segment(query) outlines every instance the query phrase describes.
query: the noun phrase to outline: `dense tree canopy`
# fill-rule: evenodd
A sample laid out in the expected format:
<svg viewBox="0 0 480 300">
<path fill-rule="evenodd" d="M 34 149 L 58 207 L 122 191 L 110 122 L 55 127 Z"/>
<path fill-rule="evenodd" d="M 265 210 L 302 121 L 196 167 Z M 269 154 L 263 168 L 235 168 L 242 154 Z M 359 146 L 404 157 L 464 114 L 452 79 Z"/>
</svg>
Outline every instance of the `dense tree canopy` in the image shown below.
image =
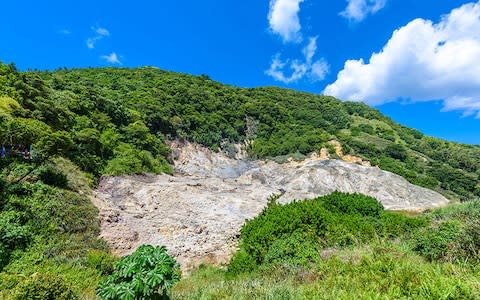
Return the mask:
<svg viewBox="0 0 480 300">
<path fill-rule="evenodd" d="M 416 130 L 401 126 L 364 104 L 340 101 L 334 98 L 277 88 L 242 89 L 213 81 L 207 76 L 194 76 L 164 71 L 149 67 L 134 69 L 84 69 L 18 72 L 14 65 L 1 64 L 0 69 L 0 120 L 2 128 L 0 135 L 1 143 L 22 144 L 35 144 L 46 153 L 65 155 L 85 171 L 94 175 L 148 172 L 172 172 L 168 162 L 170 150 L 165 143 L 167 139 L 184 138 L 215 149 L 228 148 L 229 144 L 250 140 L 248 151 L 252 158 L 273 157 L 298 153 L 305 155 L 317 151 L 332 139 L 339 140 L 347 151 L 372 161 L 383 169 L 397 173 L 413 183 L 438 190 L 449 196 L 464 199 L 480 194 L 480 188 L 477 183 L 480 170 L 480 147 L 453 143 L 425 136 Z M 452 184 L 452 175 L 458 183 Z"/>
</svg>

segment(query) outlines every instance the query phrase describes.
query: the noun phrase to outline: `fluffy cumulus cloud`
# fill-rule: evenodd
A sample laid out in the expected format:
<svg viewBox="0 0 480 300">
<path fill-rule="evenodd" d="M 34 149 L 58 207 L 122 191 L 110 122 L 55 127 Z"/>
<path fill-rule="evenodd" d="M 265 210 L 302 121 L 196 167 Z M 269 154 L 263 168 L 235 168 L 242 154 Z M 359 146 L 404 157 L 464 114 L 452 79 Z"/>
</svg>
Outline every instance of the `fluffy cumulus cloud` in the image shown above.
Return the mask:
<svg viewBox="0 0 480 300">
<path fill-rule="evenodd" d="M 363 20 L 370 14 L 374 14 L 380 10 L 385 7 L 387 0 L 347 0 L 348 4 L 345 10 L 340 13 L 340 15 L 352 21 L 359 22 Z"/>
<path fill-rule="evenodd" d="M 305 0 L 270 0 L 270 8 L 269 12 L 268 17 L 270 28 L 272 32 L 281 36 L 284 42 L 301 42 L 301 26 L 298 14 L 299 14 L 300 10 L 300 4 Z"/>
<path fill-rule="evenodd" d="M 91 27 L 91 29 L 95 34 L 96 35 L 87 39 L 86 44 L 89 49 L 94 49 L 97 42 L 106 37 L 110 36 L 110 32 L 105 28 L 101 27 Z"/>
<path fill-rule="evenodd" d="M 412 101 L 444 100 L 444 110 L 462 110 L 466 115 L 475 114 L 480 118 L 480 2 L 466 4 L 452 11 L 437 23 L 422 19 L 417 19 L 396 30 L 388 42 L 380 52 L 372 54 L 368 62 L 361 59 L 346 61 L 343 69 L 338 74 L 337 80 L 325 88 L 324 94 L 332 95 L 342 99 L 349 100 L 364 101 L 373 105 L 402 99 Z"/>
<path fill-rule="evenodd" d="M 314 62 L 313 58 L 317 50 L 317 37 L 311 37 L 308 44 L 303 50 L 303 60 L 293 59 L 295 60 L 282 60 L 280 54 L 277 54 L 273 57 L 271 65 L 269 69 L 264 72 L 277 81 L 285 83 L 290 83 L 298 81 L 306 76 L 314 81 L 322 81 L 329 72 L 329 65 L 323 58 Z"/>
<path fill-rule="evenodd" d="M 106 55 L 101 56 L 101 58 L 111 64 L 115 64 L 122 65 L 121 61 L 119 59 L 118 55 L 114 52 L 110 53 L 112 54 Z"/>
</svg>

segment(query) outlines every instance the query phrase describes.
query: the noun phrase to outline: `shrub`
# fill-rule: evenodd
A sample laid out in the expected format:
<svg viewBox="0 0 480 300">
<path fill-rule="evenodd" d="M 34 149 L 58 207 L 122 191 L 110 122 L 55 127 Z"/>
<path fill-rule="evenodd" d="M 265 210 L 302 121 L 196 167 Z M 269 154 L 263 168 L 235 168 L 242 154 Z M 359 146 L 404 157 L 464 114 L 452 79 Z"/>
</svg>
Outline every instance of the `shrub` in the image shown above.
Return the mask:
<svg viewBox="0 0 480 300">
<path fill-rule="evenodd" d="M 385 155 L 389 156 L 390 157 L 401 161 L 405 161 L 407 159 L 408 155 L 406 150 L 405 147 L 399 144 L 389 144 L 384 150 Z"/>
<path fill-rule="evenodd" d="M 236 274 L 247 273 L 254 270 L 258 265 L 253 257 L 242 248 L 240 248 L 234 255 L 231 260 L 228 266 L 228 273 L 231 274 Z"/>
<path fill-rule="evenodd" d="M 348 194 L 337 192 L 335 192 L 327 196 L 320 198 L 323 203 L 323 206 L 332 212 L 338 213 L 351 214 L 359 214 L 363 216 L 379 216 L 384 209 L 383 205 L 379 201 L 372 197 L 359 194 Z"/>
<path fill-rule="evenodd" d="M 360 130 L 368 134 L 373 135 L 374 133 L 374 129 L 371 125 L 367 124 L 360 124 L 358 127 Z"/>
<path fill-rule="evenodd" d="M 465 261 L 469 260 L 475 262 L 480 262 L 480 219 L 473 219 L 467 221 L 465 225 L 464 233 L 460 239 L 460 244 L 462 247 L 464 255 L 464 259 Z"/>
<path fill-rule="evenodd" d="M 70 136 L 67 132 L 63 131 L 58 131 L 60 132 L 55 132 L 44 136 L 35 144 L 34 149 L 34 156 L 43 160 L 51 156 L 66 154 L 73 146 L 73 142 Z"/>
<path fill-rule="evenodd" d="M 158 299 L 162 297 L 166 297 L 168 291 L 179 281 L 181 276 L 179 266 L 175 259 L 169 256 L 165 247 L 156 247 L 149 245 L 142 245 L 134 253 L 122 259 L 116 264 L 115 271 L 100 284 L 97 291 L 101 299 Z"/>
<path fill-rule="evenodd" d="M 436 228 L 429 228 L 423 231 L 420 231 L 416 236 L 414 240 L 414 250 L 431 261 L 435 260 L 452 261 L 458 260 L 456 256 L 457 252 L 454 248 L 458 247 L 458 239 L 462 233 L 460 223 L 456 221 L 447 221 L 442 223 Z"/>
<path fill-rule="evenodd" d="M 108 253 L 104 251 L 98 250 L 90 250 L 87 254 L 87 265 L 92 268 L 93 268 L 99 271 L 104 275 L 109 275 L 113 273 L 114 269 L 114 264 L 118 261 L 115 257 Z"/>
<path fill-rule="evenodd" d="M 385 212 L 383 207 L 376 199 L 364 195 L 335 192 L 329 195 L 311 200 L 297 201 L 284 205 L 276 204 L 276 195 L 270 197 L 267 206 L 260 215 L 246 223 L 241 230 L 240 249 L 230 262 L 228 270 L 232 275 L 251 271 L 262 265 L 274 264 L 305 265 L 318 258 L 318 251 L 323 247 L 343 247 L 368 242 L 378 238 L 387 238 L 397 237 L 404 234 L 410 234 L 420 227 L 425 226 L 425 220 L 413 220 L 407 216 L 393 215 Z"/>
<path fill-rule="evenodd" d="M 381 220 L 379 220 L 382 225 L 381 236 L 388 238 L 396 238 L 400 236 L 405 236 L 409 237 L 417 232 L 420 228 L 426 228 L 430 224 L 430 220 L 427 218 L 422 216 L 412 217 L 405 216 L 404 214 L 397 212 L 393 212 L 385 211 L 381 216 Z"/>
<path fill-rule="evenodd" d="M 3 96 L 0 96 L 0 113 L 6 113 L 8 114 L 20 108 L 20 106 L 18 102 L 10 97 L 1 95 Z"/>
<path fill-rule="evenodd" d="M 254 219 L 247 222 L 241 229 L 241 245 L 249 255 L 251 255 L 257 265 L 261 264 L 271 245 L 279 238 L 285 235 L 291 234 L 297 230 L 310 233 L 316 236 L 321 236 L 324 232 L 330 215 L 319 200 L 315 200 L 296 202 L 284 205 L 273 205 L 265 210 L 264 213 Z"/>
<path fill-rule="evenodd" d="M 428 215 L 433 218 L 435 226 L 419 232 L 414 241 L 414 250 L 428 259 L 453 262 L 472 263 L 476 263 L 480 262 L 480 201 L 477 200 L 461 204 L 449 206 L 445 208 L 435 210 Z"/>
<path fill-rule="evenodd" d="M 291 234 L 285 235 L 274 241 L 265 256 L 264 264 L 285 264 L 293 266 L 306 266 L 317 261 L 320 257 L 319 252 L 319 243 L 318 238 L 306 234 L 299 230 Z"/>
<path fill-rule="evenodd" d="M 339 214 L 335 214 L 328 224 L 322 239 L 322 244 L 326 246 L 343 247 L 353 245 L 357 245 L 371 240 L 377 236 L 377 222 L 376 218 L 363 216 L 356 214 L 348 214 L 343 213 Z"/>
<path fill-rule="evenodd" d="M 5 192 L 7 188 L 7 184 L 6 181 L 1 178 L 0 179 L 0 210 L 3 205 L 4 198 L 5 196 Z"/>
<path fill-rule="evenodd" d="M 6 265 L 8 264 L 12 251 L 22 248 L 26 247 L 31 238 L 31 234 L 29 228 L 20 224 L 19 221 L 19 216 L 13 212 L 8 212 L 0 213 L 0 270 Z"/>
<path fill-rule="evenodd" d="M 61 276 L 49 273 L 35 273 L 19 284 L 14 293 L 13 299 L 18 300 L 69 300 L 78 298 L 74 292 Z"/>
<path fill-rule="evenodd" d="M 44 183 L 50 185 L 61 188 L 67 188 L 68 186 L 68 180 L 66 175 L 57 170 L 53 167 L 51 166 L 47 166 L 40 171 L 39 176 L 40 180 Z"/>
<path fill-rule="evenodd" d="M 161 156 L 154 157 L 149 151 L 136 149 L 128 144 L 122 144 L 114 150 L 115 157 L 109 161 L 104 171 L 105 174 L 116 176 L 124 174 L 138 174 L 148 172 L 158 174 L 162 172 L 172 174 L 172 168 L 165 159 Z"/>
</svg>

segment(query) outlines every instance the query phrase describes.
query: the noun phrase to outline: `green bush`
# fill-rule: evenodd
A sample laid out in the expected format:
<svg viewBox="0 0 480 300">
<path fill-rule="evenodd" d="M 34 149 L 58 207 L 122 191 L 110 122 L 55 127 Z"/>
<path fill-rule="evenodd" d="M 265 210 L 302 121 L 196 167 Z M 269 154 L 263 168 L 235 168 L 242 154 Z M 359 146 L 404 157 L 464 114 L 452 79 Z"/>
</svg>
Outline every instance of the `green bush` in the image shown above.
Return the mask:
<svg viewBox="0 0 480 300">
<path fill-rule="evenodd" d="M 326 228 L 321 241 L 325 247 L 344 247 L 354 245 L 358 245 L 372 240 L 379 236 L 378 232 L 380 228 L 377 228 L 377 219 L 372 217 L 363 216 L 356 214 L 348 214 L 343 213 L 339 214 L 333 214 Z"/>
<path fill-rule="evenodd" d="M 367 124 L 360 124 L 358 127 L 361 131 L 371 135 L 375 134 L 374 133 L 374 129 L 371 125 Z"/>
<path fill-rule="evenodd" d="M 5 194 L 7 186 L 7 185 L 6 181 L 1 178 L 0 179 L 0 210 L 2 206 L 3 206 Z"/>
<path fill-rule="evenodd" d="M 153 173 L 158 174 L 162 172 L 172 174 L 172 168 L 162 156 L 154 157 L 149 151 L 143 150 L 138 150 L 128 144 L 123 143 L 115 149 L 114 154 L 115 154 L 114 158 L 109 161 L 103 172 L 105 174 L 116 176 L 118 175 L 127 174 Z"/>
<path fill-rule="evenodd" d="M 408 155 L 407 151 L 406 151 L 405 147 L 399 144 L 389 144 L 384 150 L 385 155 L 386 155 L 394 159 L 401 160 L 399 161 L 404 161 L 407 159 Z"/>
<path fill-rule="evenodd" d="M 456 264 L 429 262 L 409 250 L 404 244 L 395 241 L 390 243 L 377 242 L 359 247 L 343 249 L 329 249 L 323 257 L 311 268 L 270 265 L 265 269 L 235 277 L 223 276 L 223 270 L 219 268 L 202 268 L 180 282 L 172 291 L 172 299 L 279 299 L 283 296 L 287 299 L 377 299 L 381 300 L 394 299 L 480 299 L 479 280 L 480 270 L 475 267 L 466 267 Z"/>
<path fill-rule="evenodd" d="M 413 235 L 417 233 L 418 230 L 425 228 L 430 225 L 430 220 L 423 216 L 410 217 L 403 214 L 399 212 L 395 212 L 385 211 L 381 216 L 381 220 L 379 220 L 380 235 L 387 238 L 393 238 L 404 237 L 409 238 Z"/>
<path fill-rule="evenodd" d="M 265 256 L 264 263 L 265 264 L 296 266 L 308 266 L 318 261 L 320 257 L 319 252 L 320 244 L 317 237 L 309 236 L 299 230 L 283 236 L 273 242 Z"/>
<path fill-rule="evenodd" d="M 419 232 L 415 237 L 413 241 L 413 249 L 431 261 L 435 260 L 453 262 L 471 263 L 475 264 L 480 262 L 480 201 L 477 200 L 457 205 L 452 205 L 448 207 L 436 210 L 428 214 L 433 220 L 433 226 Z"/>
<path fill-rule="evenodd" d="M 305 232 L 310 232 L 316 236 L 320 236 L 324 233 L 326 226 L 329 222 L 327 220 L 330 216 L 328 211 L 324 208 L 319 200 L 315 199 L 310 201 L 296 202 L 284 205 L 275 205 L 268 209 L 261 215 L 252 220 L 248 221 L 241 229 L 241 240 L 240 244 L 250 256 L 251 255 L 257 265 L 261 264 L 271 245 L 279 238 L 285 235 L 291 234 L 297 230 L 301 229 Z"/>
<path fill-rule="evenodd" d="M 252 271 L 258 267 L 258 265 L 254 258 L 243 248 L 240 248 L 234 255 L 228 265 L 228 274 L 234 275 L 236 274 L 247 273 L 251 271 Z"/>
<path fill-rule="evenodd" d="M 32 235 L 29 227 L 22 225 L 20 221 L 21 215 L 11 211 L 0 212 L 0 272 L 3 267 L 7 265 L 10 259 L 10 256 L 13 251 L 17 249 L 22 249 L 26 247 L 30 241 Z"/>
<path fill-rule="evenodd" d="M 39 175 L 39 179 L 44 183 L 53 186 L 61 188 L 67 188 L 69 183 L 68 180 L 67 176 L 53 167 L 51 166 L 47 166 L 40 171 Z"/>
<path fill-rule="evenodd" d="M 339 192 L 335 192 L 327 196 L 320 198 L 325 208 L 332 212 L 346 214 L 358 214 L 362 216 L 379 216 L 383 212 L 384 208 L 382 204 L 377 200 L 372 197 L 360 194 L 351 194 L 347 195 L 344 193 Z"/>
<path fill-rule="evenodd" d="M 476 263 L 480 262 L 480 219 L 473 219 L 467 221 L 464 228 L 464 233 L 461 237 L 460 242 L 460 246 L 461 244 L 464 254 L 464 261 L 470 261 Z"/>
<path fill-rule="evenodd" d="M 413 249 L 420 254 L 430 260 L 455 261 L 458 259 L 457 254 L 458 240 L 462 233 L 461 224 L 456 221 L 447 221 L 442 223 L 436 228 L 429 228 L 423 231 L 421 231 L 415 236 Z"/>
<path fill-rule="evenodd" d="M 335 192 L 329 195 L 310 200 L 298 201 L 283 205 L 277 204 L 275 200 L 278 195 L 270 197 L 268 205 L 259 216 L 246 222 L 241 230 L 240 249 L 230 262 L 228 270 L 232 275 L 251 271 L 262 265 L 279 264 L 305 265 L 308 261 L 315 261 L 318 257 L 318 250 L 325 247 L 342 247 L 362 244 L 380 238 L 394 238 L 404 235 L 411 234 L 426 224 L 425 219 L 417 220 L 413 218 L 385 212 L 383 206 L 374 198 L 358 194 L 350 194 Z"/>
<path fill-rule="evenodd" d="M 13 299 L 18 300 L 68 300 L 77 299 L 77 295 L 65 281 L 61 276 L 49 273 L 35 273 L 20 283 L 14 292 Z"/>
<path fill-rule="evenodd" d="M 101 299 L 159 299 L 166 296 L 168 291 L 181 279 L 179 266 L 175 259 L 169 256 L 165 247 L 156 247 L 149 245 L 142 245 L 134 253 L 124 258 L 117 263 L 115 267 L 115 271 L 103 281 L 99 284 L 98 293 Z"/>
<path fill-rule="evenodd" d="M 102 275 L 109 275 L 113 273 L 115 264 L 118 260 L 117 258 L 106 252 L 101 250 L 90 250 L 87 254 L 87 265 L 90 267 L 100 271 Z"/>
</svg>

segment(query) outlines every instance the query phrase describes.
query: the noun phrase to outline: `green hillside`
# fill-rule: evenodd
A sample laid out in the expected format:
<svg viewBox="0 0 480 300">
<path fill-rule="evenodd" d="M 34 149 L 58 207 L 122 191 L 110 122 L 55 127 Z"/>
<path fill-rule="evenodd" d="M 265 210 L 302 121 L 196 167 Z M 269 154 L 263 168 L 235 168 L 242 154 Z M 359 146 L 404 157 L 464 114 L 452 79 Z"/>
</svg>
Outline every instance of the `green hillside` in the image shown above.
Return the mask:
<svg viewBox="0 0 480 300">
<path fill-rule="evenodd" d="M 347 153 L 362 156 L 381 168 L 399 174 L 415 184 L 437 190 L 452 198 L 467 199 L 480 195 L 478 180 L 480 172 L 480 147 L 453 143 L 425 136 L 416 130 L 403 127 L 364 104 L 340 101 L 334 98 L 277 88 L 264 88 L 244 89 L 225 85 L 211 80 L 206 76 L 195 76 L 163 71 L 155 68 L 121 69 L 87 69 L 59 70 L 52 72 L 17 72 L 13 66 L 1 65 L 0 77 L 1 110 L 10 117 L 3 117 L 1 139 L 15 144 L 38 143 L 50 135 L 61 136 L 66 139 L 68 149 L 57 149 L 86 172 L 93 175 L 150 172 L 169 172 L 168 160 L 169 150 L 164 143 L 165 139 L 184 138 L 217 149 L 221 147 L 229 151 L 231 143 L 247 140 L 254 141 L 247 150 L 252 158 L 274 157 L 295 154 L 297 158 L 318 150 L 333 138 L 340 141 Z M 25 136 L 16 133 L 31 125 L 38 130 Z M 20 129 L 15 127 L 20 121 L 23 125 Z"/>
<path fill-rule="evenodd" d="M 363 157 L 383 169 L 399 174 L 411 182 L 440 192 L 452 199 L 466 201 L 480 197 L 480 147 L 449 142 L 425 136 L 416 130 L 403 127 L 364 104 L 340 101 L 334 98 L 272 87 L 245 89 L 221 84 L 204 75 L 196 76 L 163 71 L 155 68 L 119 69 L 106 68 L 18 72 L 14 65 L 0 64 L 0 141 L 2 148 L 0 163 L 0 298 L 10 296 L 16 299 L 30 299 L 26 291 L 56 292 L 54 299 L 92 298 L 100 280 L 112 272 L 116 258 L 111 256 L 105 242 L 99 238 L 98 212 L 88 196 L 100 175 L 111 175 L 172 172 L 170 149 L 166 144 L 167 140 L 182 138 L 231 153 L 233 144 L 247 141 L 250 158 L 269 158 L 281 161 L 287 154 L 299 159 L 328 145 L 331 139 L 339 140 L 346 153 Z M 478 286 L 478 270 L 469 263 L 478 257 L 478 201 L 458 206 L 461 213 L 451 215 L 444 211 L 440 217 L 430 215 L 411 218 L 379 211 L 377 220 L 371 216 L 355 216 L 356 223 L 347 223 L 353 213 L 332 211 L 322 205 L 311 208 L 332 225 L 336 219 L 346 227 L 323 227 L 312 236 L 308 226 L 299 226 L 298 231 L 287 232 L 302 241 L 306 233 L 314 245 L 319 239 L 329 242 L 320 248 L 337 247 L 347 256 L 354 255 L 355 249 L 361 249 L 372 265 L 347 265 L 344 260 L 326 262 L 346 276 L 369 271 L 380 278 L 383 271 L 372 252 L 377 247 L 388 249 L 378 260 L 386 265 L 398 255 L 402 258 L 394 267 L 406 273 L 405 279 L 423 267 L 434 287 L 437 280 L 453 290 L 452 295 L 479 297 L 474 288 Z M 248 297 L 249 290 L 241 287 L 254 285 L 258 277 L 272 284 L 272 289 L 280 288 L 274 278 L 286 270 L 277 266 L 302 256 L 295 251 L 283 253 L 293 241 L 279 235 L 254 257 L 261 268 L 253 267 L 247 255 L 242 262 L 241 251 L 233 261 L 240 269 L 234 272 L 202 270 L 189 281 L 181 282 L 176 293 L 179 298 L 202 298 Z M 315 257 L 313 263 L 301 270 L 315 270 L 311 284 L 305 289 L 320 289 L 315 276 L 328 279 L 336 289 L 341 279 L 329 274 L 321 258 Z M 417 239 L 427 233 L 441 240 L 438 249 Z M 284 274 L 288 280 L 285 293 L 295 291 L 298 274 Z M 365 277 L 330 297 L 340 296 L 365 284 Z M 309 210 L 295 205 L 291 208 L 302 221 Z M 291 213 L 275 206 L 271 210 L 279 211 L 278 220 Z M 365 237 L 346 241 L 338 237 L 344 234 Z M 208 277 L 219 290 L 204 289 Z M 434 228 L 445 221 L 448 228 L 443 231 Z M 398 227 L 388 228 L 383 218 L 391 221 Z M 391 246 L 393 236 L 398 236 L 401 242 Z M 231 290 L 220 283 L 228 277 Z M 243 229 L 242 242 L 251 239 Z M 267 254 L 273 244 L 279 252 Z M 467 243 L 469 249 L 451 247 Z M 365 223 L 364 232 L 353 228 Z M 269 256 L 276 264 L 263 263 Z M 459 235 L 470 237 L 468 241 L 460 240 Z M 424 295 L 415 289 L 410 295 Z M 263 294 L 266 298 L 274 290 L 269 290 Z M 375 295 L 364 292 L 366 298 Z M 261 218 L 256 223 L 268 222 Z"/>
</svg>

